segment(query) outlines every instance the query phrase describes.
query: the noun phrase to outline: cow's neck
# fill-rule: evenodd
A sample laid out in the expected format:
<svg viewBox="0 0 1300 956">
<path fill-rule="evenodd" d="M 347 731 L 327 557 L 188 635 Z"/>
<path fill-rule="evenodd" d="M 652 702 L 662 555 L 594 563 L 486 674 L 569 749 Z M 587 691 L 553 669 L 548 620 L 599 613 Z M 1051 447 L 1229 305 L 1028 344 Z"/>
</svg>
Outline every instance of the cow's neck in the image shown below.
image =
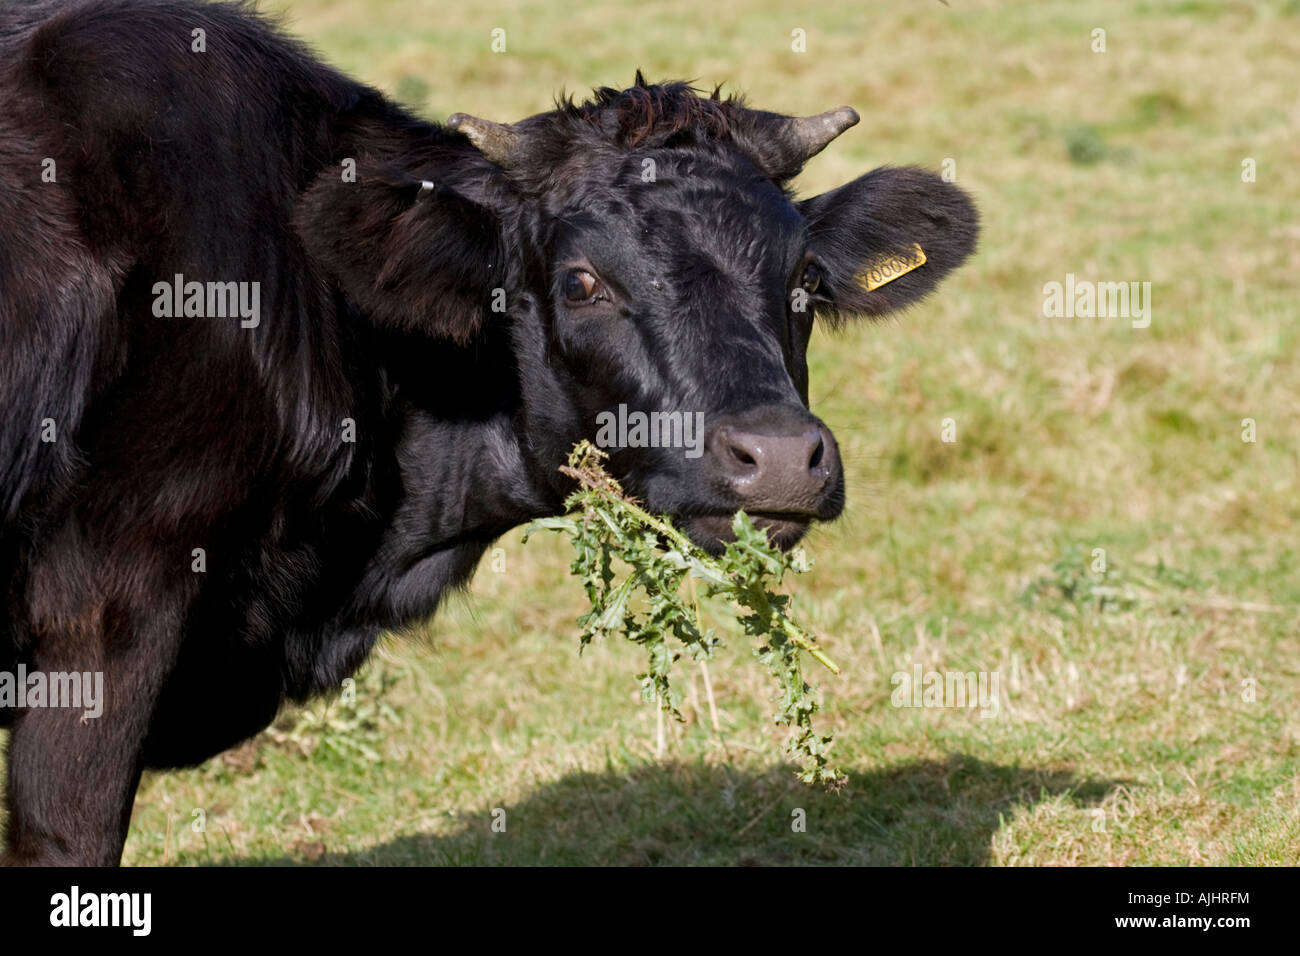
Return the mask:
<svg viewBox="0 0 1300 956">
<path fill-rule="evenodd" d="M 427 542 L 435 546 L 451 544 L 470 538 L 490 541 L 516 525 L 542 515 L 553 513 L 560 504 L 549 489 L 542 487 L 534 480 L 534 468 L 527 458 L 517 416 L 503 409 L 483 420 L 465 421 L 440 420 L 414 409 L 407 415 L 406 428 L 398 453 L 405 495 L 396 518 L 406 519 L 427 530 Z"/>
<path fill-rule="evenodd" d="M 555 513 L 562 505 L 552 490 L 534 481 L 535 468 L 526 461 L 518 419 L 506 409 L 479 420 L 445 420 L 416 408 L 407 408 L 395 458 L 400 490 L 387 517 L 386 525 L 351 602 L 353 622 L 400 628 L 432 614 L 446 590 L 467 582 L 487 548 L 504 532 L 535 517 Z"/>
</svg>

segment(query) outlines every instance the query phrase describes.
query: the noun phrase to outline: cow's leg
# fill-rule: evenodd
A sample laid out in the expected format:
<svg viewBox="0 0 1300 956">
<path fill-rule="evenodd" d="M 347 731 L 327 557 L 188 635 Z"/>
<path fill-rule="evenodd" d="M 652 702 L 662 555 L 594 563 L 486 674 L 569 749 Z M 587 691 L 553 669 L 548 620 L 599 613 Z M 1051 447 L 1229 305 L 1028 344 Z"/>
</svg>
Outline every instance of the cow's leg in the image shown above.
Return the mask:
<svg viewBox="0 0 1300 956">
<path fill-rule="evenodd" d="M 103 676 L 102 713 L 97 717 L 84 716 L 86 708 L 30 707 L 13 724 L 8 755 L 8 824 L 6 864 L 114 866 L 120 861 L 142 766 L 142 750 L 160 689 L 175 655 L 178 616 L 164 612 L 147 619 L 142 613 L 101 613 L 90 635 L 84 632 L 76 640 L 49 637 L 41 643 L 27 669 L 49 673 L 61 671 L 100 672 Z"/>
</svg>

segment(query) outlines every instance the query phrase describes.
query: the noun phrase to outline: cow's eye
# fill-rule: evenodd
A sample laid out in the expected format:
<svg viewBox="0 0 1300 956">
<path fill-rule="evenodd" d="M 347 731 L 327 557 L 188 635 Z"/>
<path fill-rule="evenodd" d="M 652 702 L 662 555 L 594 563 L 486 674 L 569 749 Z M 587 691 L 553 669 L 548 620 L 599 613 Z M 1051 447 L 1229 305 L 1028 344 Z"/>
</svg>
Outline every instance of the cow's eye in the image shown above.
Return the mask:
<svg viewBox="0 0 1300 956">
<path fill-rule="evenodd" d="M 821 271 L 815 263 L 808 263 L 803 272 L 801 280 L 801 286 L 807 293 L 811 294 L 817 291 L 821 282 Z"/>
<path fill-rule="evenodd" d="M 564 292 L 566 301 L 572 304 L 590 303 L 603 295 L 603 287 L 593 274 L 586 270 L 576 269 L 570 271 L 565 278 L 564 285 Z"/>
</svg>

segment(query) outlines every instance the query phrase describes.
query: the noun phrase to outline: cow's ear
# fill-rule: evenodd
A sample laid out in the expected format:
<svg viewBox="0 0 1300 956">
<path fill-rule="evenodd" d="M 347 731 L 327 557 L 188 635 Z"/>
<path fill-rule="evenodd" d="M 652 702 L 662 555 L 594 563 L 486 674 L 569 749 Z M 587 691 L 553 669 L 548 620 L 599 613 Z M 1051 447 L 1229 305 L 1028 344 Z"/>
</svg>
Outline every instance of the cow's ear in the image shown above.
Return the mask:
<svg viewBox="0 0 1300 956">
<path fill-rule="evenodd" d="M 978 213 L 963 190 L 918 167 L 877 169 L 843 186 L 798 204 L 808 224 L 813 254 L 822 265 L 827 288 L 822 293 L 831 300 L 823 311 L 832 319 L 854 315 L 879 316 L 916 303 L 973 251 L 978 233 Z"/>
<path fill-rule="evenodd" d="M 498 218 L 489 210 L 434 180 L 425 180 L 400 170 L 358 166 L 352 182 L 335 170 L 323 174 L 302 196 L 297 213 L 297 228 L 308 252 L 351 300 L 376 322 L 467 343 L 478 331 L 490 304 L 493 288 L 502 284 Z"/>
</svg>

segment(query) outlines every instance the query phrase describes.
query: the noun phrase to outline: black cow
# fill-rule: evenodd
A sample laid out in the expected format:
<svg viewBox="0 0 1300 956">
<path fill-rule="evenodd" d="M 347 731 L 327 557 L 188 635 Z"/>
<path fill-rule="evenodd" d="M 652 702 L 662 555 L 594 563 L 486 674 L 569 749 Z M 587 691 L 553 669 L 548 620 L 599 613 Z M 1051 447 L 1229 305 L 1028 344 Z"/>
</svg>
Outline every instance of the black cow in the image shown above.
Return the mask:
<svg viewBox="0 0 1300 956">
<path fill-rule="evenodd" d="M 380 633 L 428 618 L 447 589 L 466 583 L 489 543 L 521 521 L 558 512 L 570 485 L 557 469 L 576 440 L 597 437 L 599 416 L 614 409 L 704 416 L 698 448 L 613 448 L 612 466 L 631 491 L 716 550 L 733 512 L 744 507 L 785 547 L 844 507 L 843 479 L 833 436 L 808 410 L 806 351 L 814 322 L 884 314 L 918 300 L 972 251 L 977 215 L 962 191 L 916 168 L 879 169 L 823 195 L 797 202 L 788 186 L 806 160 L 859 118 L 848 107 L 796 120 L 673 83 L 607 90 L 508 126 L 457 114 L 445 125 L 427 123 L 321 63 L 247 7 L 180 0 L 8 1 L 0 7 L 0 573 L 7 589 L 0 626 L 0 675 L 102 674 L 102 713 L 0 696 L 0 723 L 8 725 L 8 862 L 116 864 L 142 769 L 194 765 L 266 727 L 282 703 L 332 690 L 365 659 Z"/>
</svg>

